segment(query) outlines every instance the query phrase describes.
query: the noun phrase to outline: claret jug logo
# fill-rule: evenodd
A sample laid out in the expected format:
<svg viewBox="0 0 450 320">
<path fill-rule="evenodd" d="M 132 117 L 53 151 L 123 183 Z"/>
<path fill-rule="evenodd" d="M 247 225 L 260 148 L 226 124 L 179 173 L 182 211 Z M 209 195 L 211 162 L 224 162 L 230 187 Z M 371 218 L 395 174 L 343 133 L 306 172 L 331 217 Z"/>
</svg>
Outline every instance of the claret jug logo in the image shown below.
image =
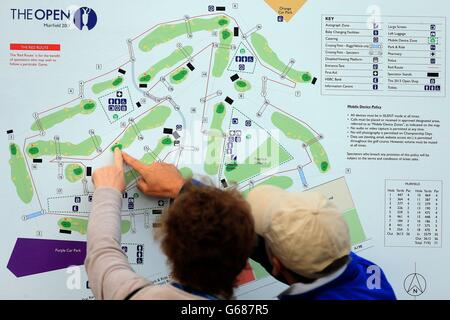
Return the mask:
<svg viewBox="0 0 450 320">
<path fill-rule="evenodd" d="M 95 27 L 95 26 L 97 22 L 97 16 L 95 11 L 91 8 L 85 7 L 80 7 L 74 14 L 73 21 L 75 25 L 78 29 L 83 30 L 83 28 L 90 30 Z"/>
</svg>

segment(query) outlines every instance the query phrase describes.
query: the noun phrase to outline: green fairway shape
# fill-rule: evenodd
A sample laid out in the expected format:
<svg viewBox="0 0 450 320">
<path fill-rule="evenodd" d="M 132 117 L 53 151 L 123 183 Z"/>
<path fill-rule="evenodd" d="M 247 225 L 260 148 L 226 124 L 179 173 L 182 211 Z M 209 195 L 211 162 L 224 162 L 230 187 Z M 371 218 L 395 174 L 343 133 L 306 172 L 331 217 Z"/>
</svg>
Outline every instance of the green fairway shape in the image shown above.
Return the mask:
<svg viewBox="0 0 450 320">
<path fill-rule="evenodd" d="M 219 102 L 213 106 L 214 110 L 213 117 L 210 128 L 208 139 L 206 155 L 204 165 L 204 171 L 210 175 L 214 175 L 218 173 L 219 167 L 221 161 L 221 157 L 223 144 L 223 132 L 222 127 L 226 112 L 225 106 L 223 102 Z"/>
<path fill-rule="evenodd" d="M 61 229 L 73 231 L 80 233 L 82 235 L 87 235 L 88 219 L 79 218 L 71 217 L 65 217 L 60 219 L 57 223 L 59 228 Z M 131 227 L 131 222 L 128 220 L 122 220 L 121 223 L 121 233 L 124 234 L 130 231 Z"/>
<path fill-rule="evenodd" d="M 159 26 L 148 34 L 139 42 L 138 46 L 141 51 L 147 52 L 151 51 L 155 47 L 161 44 L 166 43 L 176 38 L 188 33 L 187 25 L 186 22 L 178 22 L 180 23 L 164 24 Z M 201 31 L 210 31 L 224 27 L 229 24 L 229 19 L 225 16 L 216 16 L 218 17 L 206 18 L 195 18 L 189 20 L 190 31 L 193 33 Z"/>
<path fill-rule="evenodd" d="M 287 70 L 288 66 L 280 60 L 278 56 L 270 47 L 266 38 L 257 32 L 256 32 L 251 35 L 251 42 L 256 51 L 258 55 L 263 61 L 271 66 L 283 74 Z M 312 79 L 310 72 L 300 71 L 290 68 L 286 75 L 290 79 L 295 82 L 300 83 L 310 83 Z"/>
<path fill-rule="evenodd" d="M 364 231 L 360 220 L 356 209 L 351 209 L 343 213 L 343 217 L 347 224 L 349 228 L 351 243 L 352 245 L 360 243 L 366 240 L 367 238 Z"/>
<path fill-rule="evenodd" d="M 92 89 L 93 93 L 98 94 L 109 89 L 114 89 L 118 86 L 123 82 L 123 77 L 119 76 L 118 77 L 101 82 L 97 83 L 92 86 Z"/>
<path fill-rule="evenodd" d="M 187 59 L 186 55 L 191 55 L 193 52 L 193 46 L 184 46 L 184 47 L 176 49 L 169 55 L 162 59 L 157 62 L 139 76 L 139 82 L 146 83 L 150 81 L 156 77 L 158 73 L 165 69 L 170 68 L 174 66 L 180 62 Z"/>
<path fill-rule="evenodd" d="M 230 58 L 231 43 L 233 38 L 229 35 L 231 35 L 231 31 L 227 29 L 220 31 L 220 42 L 218 48 L 216 48 L 214 58 L 214 62 L 212 72 L 212 76 L 217 78 L 222 76 L 225 70 L 228 65 Z"/>
<path fill-rule="evenodd" d="M 311 141 L 315 141 L 309 147 L 313 160 L 320 172 L 324 173 L 330 171 L 330 166 L 327 154 L 320 142 L 314 140 L 318 139 L 316 137 L 308 128 L 292 118 L 279 112 L 273 112 L 271 119 L 273 124 L 285 134 L 288 138 L 302 141 L 303 143 L 307 143 Z"/>
<path fill-rule="evenodd" d="M 276 141 L 272 137 L 268 137 L 251 155 L 247 157 L 243 163 L 238 163 L 234 169 L 230 170 L 225 170 L 224 174 L 228 181 L 231 182 L 240 183 L 266 171 L 279 166 L 293 159 L 293 157 Z"/>
<path fill-rule="evenodd" d="M 40 124 L 43 130 L 46 130 L 66 120 L 74 117 L 79 114 L 86 115 L 90 114 L 95 111 L 96 107 L 95 101 L 88 99 L 84 100 L 81 100 L 79 104 L 71 107 L 66 107 L 50 114 L 39 119 Z M 31 125 L 31 130 L 36 131 L 40 130 L 37 120 Z"/>
<path fill-rule="evenodd" d="M 93 139 L 95 139 L 100 146 L 102 140 L 100 136 L 96 135 L 96 136 L 88 138 L 77 144 L 74 144 L 70 142 L 59 142 L 59 149 L 61 153 L 61 156 L 88 156 L 92 154 L 96 149 Z M 56 145 L 54 140 L 50 140 L 46 141 L 43 140 L 39 140 L 28 144 L 26 148 L 28 155 L 32 158 L 36 158 L 42 156 L 56 156 Z"/>
<path fill-rule="evenodd" d="M 11 157 L 10 158 L 9 163 L 11 171 L 11 179 L 16 188 L 16 192 L 20 199 L 25 203 L 30 203 L 33 197 L 33 188 L 32 183 L 26 164 L 25 159 L 17 144 L 11 143 L 9 147 Z"/>
<path fill-rule="evenodd" d="M 184 179 L 189 179 L 193 177 L 193 173 L 192 169 L 191 169 L 188 167 L 184 167 L 179 169 L 180 174 L 182 175 Z"/>
</svg>

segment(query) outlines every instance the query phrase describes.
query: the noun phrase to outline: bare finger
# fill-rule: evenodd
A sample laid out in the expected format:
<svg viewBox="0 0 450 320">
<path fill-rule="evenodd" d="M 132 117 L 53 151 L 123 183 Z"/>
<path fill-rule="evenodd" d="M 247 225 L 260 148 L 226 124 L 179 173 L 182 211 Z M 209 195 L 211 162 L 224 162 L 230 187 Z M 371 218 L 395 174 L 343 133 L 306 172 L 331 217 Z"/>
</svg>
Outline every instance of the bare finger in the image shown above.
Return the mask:
<svg viewBox="0 0 450 320">
<path fill-rule="evenodd" d="M 134 169 L 141 174 L 144 172 L 147 166 L 145 165 L 141 162 L 128 154 L 124 152 L 122 152 L 123 158 L 124 161 L 130 166 Z"/>
<path fill-rule="evenodd" d="M 115 166 L 118 168 L 122 170 L 123 168 L 123 160 L 122 153 L 120 149 L 121 148 L 116 147 L 114 150 L 114 154 Z"/>
</svg>

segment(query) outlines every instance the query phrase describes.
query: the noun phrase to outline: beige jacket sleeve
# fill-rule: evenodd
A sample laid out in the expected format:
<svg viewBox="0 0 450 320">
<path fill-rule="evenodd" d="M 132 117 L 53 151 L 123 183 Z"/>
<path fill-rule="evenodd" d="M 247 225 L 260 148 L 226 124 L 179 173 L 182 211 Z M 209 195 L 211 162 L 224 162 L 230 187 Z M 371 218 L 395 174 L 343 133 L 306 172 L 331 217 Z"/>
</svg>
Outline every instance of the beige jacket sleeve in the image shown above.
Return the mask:
<svg viewBox="0 0 450 320">
<path fill-rule="evenodd" d="M 89 285 L 96 299 L 123 299 L 136 290 L 152 283 L 135 273 L 131 267 L 125 254 L 121 248 L 121 218 L 120 214 L 121 210 L 122 195 L 118 190 L 111 188 L 98 188 L 93 195 L 93 205 L 89 220 L 87 234 L 87 254 L 85 262 L 85 267 L 88 275 Z"/>
</svg>

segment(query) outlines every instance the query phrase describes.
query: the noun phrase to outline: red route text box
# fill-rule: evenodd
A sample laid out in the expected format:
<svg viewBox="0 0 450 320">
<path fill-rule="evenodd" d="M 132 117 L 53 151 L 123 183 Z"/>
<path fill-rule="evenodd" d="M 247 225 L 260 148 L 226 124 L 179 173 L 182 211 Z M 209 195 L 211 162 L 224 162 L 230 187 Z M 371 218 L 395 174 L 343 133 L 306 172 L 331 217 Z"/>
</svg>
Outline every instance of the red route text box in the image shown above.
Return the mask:
<svg viewBox="0 0 450 320">
<path fill-rule="evenodd" d="M 31 51 L 29 50 L 36 51 L 60 51 L 61 47 L 60 44 L 43 44 L 23 43 L 10 43 L 10 50 L 22 50 Z"/>
</svg>

